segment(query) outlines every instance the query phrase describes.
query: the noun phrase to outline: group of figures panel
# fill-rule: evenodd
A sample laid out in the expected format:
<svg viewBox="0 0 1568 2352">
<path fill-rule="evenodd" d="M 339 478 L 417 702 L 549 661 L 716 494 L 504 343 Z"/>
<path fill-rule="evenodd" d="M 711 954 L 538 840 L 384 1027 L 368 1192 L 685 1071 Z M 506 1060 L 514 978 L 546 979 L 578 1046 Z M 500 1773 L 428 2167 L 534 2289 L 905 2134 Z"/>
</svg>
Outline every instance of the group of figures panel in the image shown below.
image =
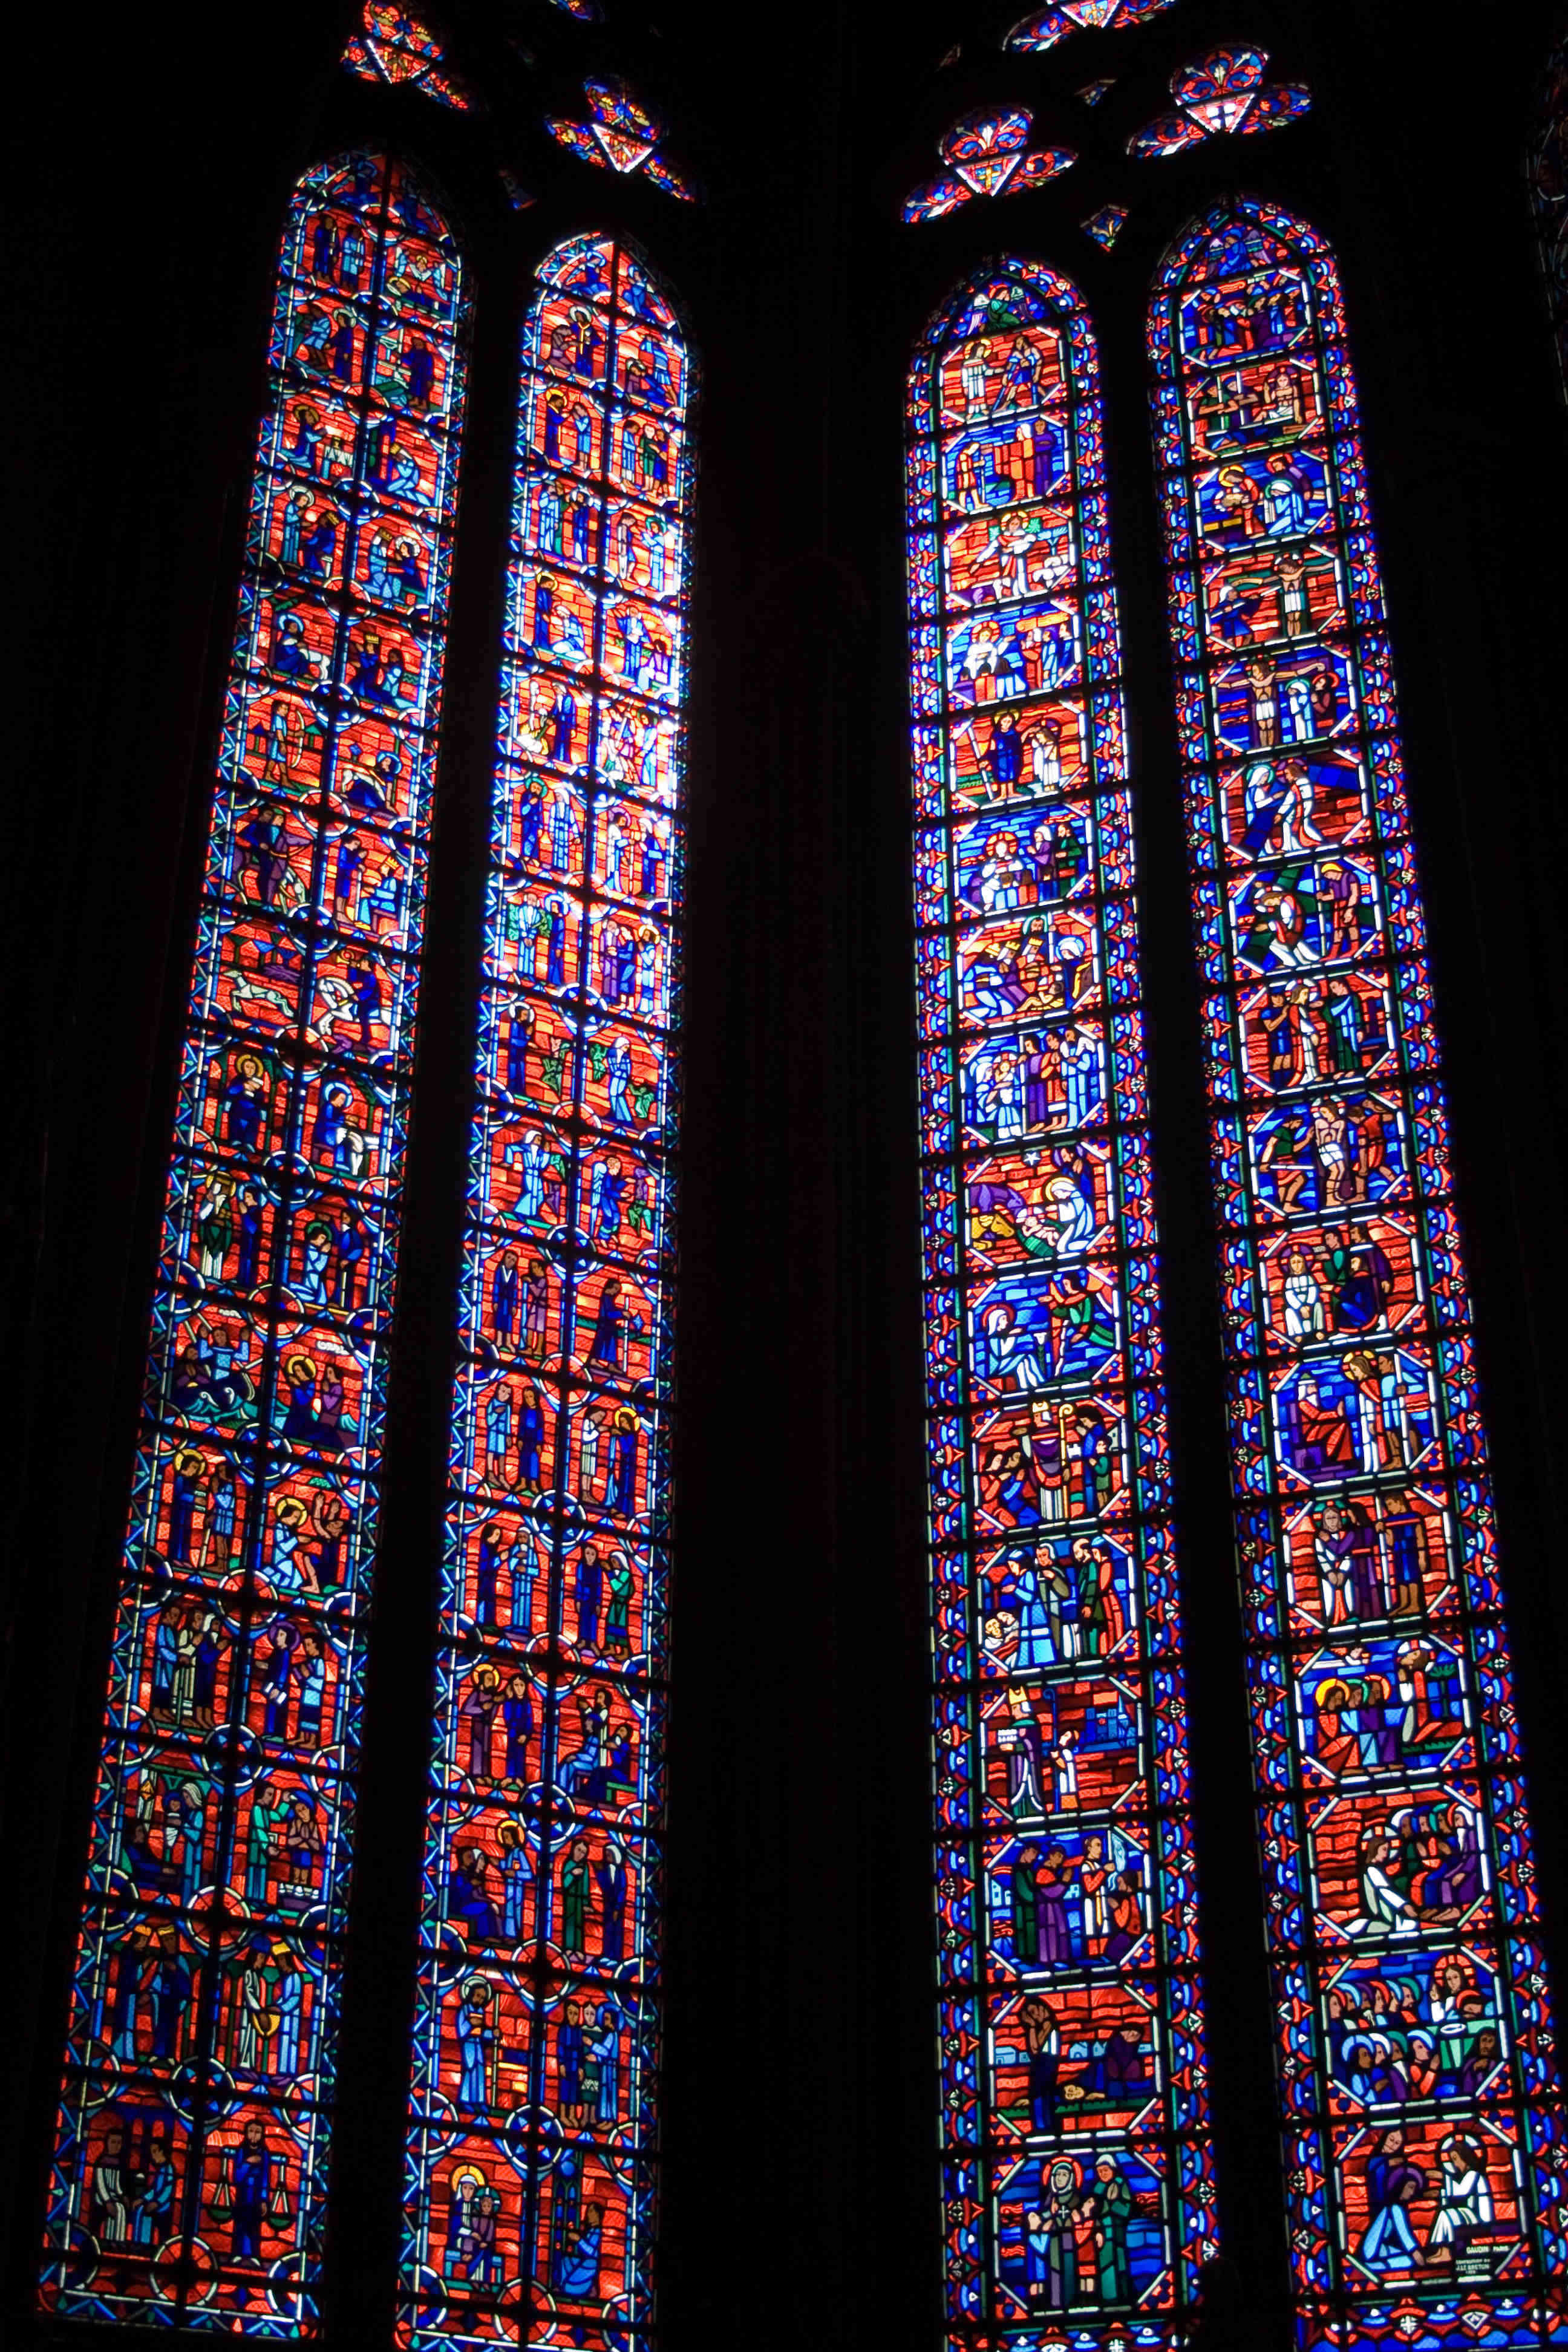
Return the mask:
<svg viewBox="0 0 1568 2352">
<path fill-rule="evenodd" d="M 552 1974 L 542 1982 L 531 1962 L 511 1966 L 448 1950 L 424 1979 L 414 2101 L 417 2189 L 411 2191 L 412 2326 L 416 2335 L 450 2310 L 463 2330 L 506 2338 L 522 2302 L 565 2307 L 607 2305 L 624 2317 L 629 2299 L 647 2293 L 637 2241 L 645 2239 L 651 2172 L 637 2156 L 648 2078 L 657 2059 L 657 2017 L 647 1998 L 622 1986 Z"/>
<path fill-rule="evenodd" d="M 991 1682 L 978 1703 L 983 1758 L 984 1985 L 983 2028 L 998 2315 L 1017 2317 L 1110 2309 L 1169 2296 L 1173 2259 L 1172 2124 L 1190 2126 L 1201 2116 L 1201 2078 L 1170 2051 L 1173 2026 L 1196 2012 L 1196 1973 L 1183 1963 L 1184 1937 L 1163 1915 L 1172 1897 L 1163 1824 L 1150 1821 L 1157 1726 L 1137 1638 L 1106 1545 L 1079 1538 L 1076 1585 L 1065 1543 L 1047 1568 L 1044 1548 L 992 1562 L 984 1590 L 1001 1605 L 982 1632 Z"/>
</svg>

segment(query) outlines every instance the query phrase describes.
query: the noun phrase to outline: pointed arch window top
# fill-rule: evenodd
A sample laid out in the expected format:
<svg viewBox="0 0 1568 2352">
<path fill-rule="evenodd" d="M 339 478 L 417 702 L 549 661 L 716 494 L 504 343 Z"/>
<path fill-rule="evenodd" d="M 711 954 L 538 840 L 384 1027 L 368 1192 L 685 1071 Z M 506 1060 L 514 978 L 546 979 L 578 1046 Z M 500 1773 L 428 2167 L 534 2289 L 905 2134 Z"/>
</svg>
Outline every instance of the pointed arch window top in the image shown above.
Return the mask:
<svg viewBox="0 0 1568 2352">
<path fill-rule="evenodd" d="M 668 194 L 684 202 L 697 202 L 697 191 L 658 150 L 666 131 L 662 119 L 636 97 L 626 81 L 616 77 L 589 77 L 583 84 L 590 118 L 586 123 L 558 117 L 546 117 L 545 128 L 556 142 L 596 168 L 608 168 L 622 175 L 641 174 Z"/>
<path fill-rule="evenodd" d="M 362 79 L 395 86 L 407 86 L 456 110 L 470 110 L 475 104 L 472 96 L 454 76 L 440 69 L 445 62 L 444 47 L 419 19 L 382 0 L 366 0 L 361 33 L 351 39 L 342 59 L 345 68 Z"/>
<path fill-rule="evenodd" d="M 1004 48 L 1023 52 L 1040 52 L 1053 47 L 1079 29 L 1120 29 L 1139 24 L 1172 7 L 1175 0 L 1061 0 L 1061 4 L 1042 8 L 1016 23 L 1003 38 Z"/>
<path fill-rule="evenodd" d="M 1310 92 L 1304 85 L 1265 82 L 1268 54 L 1253 47 L 1237 47 L 1217 49 L 1178 71 L 1170 86 L 1181 111 L 1157 118 L 1129 140 L 1128 153 L 1137 158 L 1154 159 L 1179 153 L 1215 134 L 1250 135 L 1280 127 L 1303 116 L 1310 109 Z"/>
<path fill-rule="evenodd" d="M 601 236 L 585 236 L 566 241 L 542 263 L 537 275 L 540 287 L 600 303 L 610 298 L 609 268 L 614 247 L 612 240 Z M 646 271 L 639 268 L 623 251 L 613 299 L 618 312 L 666 331 L 678 331 L 676 316 Z"/>
<path fill-rule="evenodd" d="M 1051 148 L 1026 150 L 1033 119 L 1027 109 L 981 110 L 956 121 L 939 142 L 939 152 L 950 172 L 913 191 L 904 203 L 902 218 L 910 225 L 944 216 L 977 196 L 1012 194 L 1049 183 L 1069 169 L 1077 159 L 1072 150 Z"/>
</svg>

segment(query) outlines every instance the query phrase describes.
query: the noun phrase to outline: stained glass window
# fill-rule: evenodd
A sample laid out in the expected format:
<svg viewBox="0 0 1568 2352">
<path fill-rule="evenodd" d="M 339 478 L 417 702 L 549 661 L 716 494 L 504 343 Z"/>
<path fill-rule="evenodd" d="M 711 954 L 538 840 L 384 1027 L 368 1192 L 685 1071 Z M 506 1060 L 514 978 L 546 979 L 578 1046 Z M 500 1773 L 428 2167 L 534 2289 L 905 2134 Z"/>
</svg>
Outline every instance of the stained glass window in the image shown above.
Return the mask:
<svg viewBox="0 0 1568 2352">
<path fill-rule="evenodd" d="M 1015 51 L 1036 52 L 1049 49 L 1079 29 L 1117 29 L 1139 24 L 1175 5 L 1175 0 L 1058 0 L 1058 4 L 1045 7 L 1017 22 L 1005 37 L 1003 47 Z"/>
<path fill-rule="evenodd" d="M 658 149 L 666 130 L 659 116 L 637 98 L 625 81 L 616 77 L 588 78 L 583 85 L 591 120 L 585 123 L 561 117 L 546 117 L 545 128 L 556 142 L 589 163 L 624 174 L 639 173 L 668 194 L 685 202 L 696 201 L 696 190 Z"/>
<path fill-rule="evenodd" d="M 1568 2340 L 1562 2200 L 1568 2189 L 1476 1377 L 1384 611 L 1335 263 L 1310 226 L 1250 198 L 1220 206 L 1173 254 L 1160 277 L 1151 326 L 1198 945 L 1204 978 L 1240 1564 L 1285 2125 L 1289 2228 L 1302 2343 L 1533 2345 Z"/>
<path fill-rule="evenodd" d="M 43 2301 L 71 2317 L 155 2318 L 276 2335 L 310 2325 L 315 2307 L 358 1730 L 363 1631 L 375 1537 L 386 1332 L 391 1313 L 462 385 L 465 308 L 457 248 L 405 170 L 361 152 L 309 172 L 295 193 L 283 247 L 190 999 L 47 2222 Z"/>
<path fill-rule="evenodd" d="M 1212 2241 L 1184 1719 L 1160 1337 L 1118 620 L 1110 576 L 1096 350 L 1079 296 L 1044 267 L 1011 260 L 963 288 L 927 329 L 910 377 L 908 496 L 935 1719 L 946 2284 L 950 2342 L 1037 2344 L 1047 2320 L 1085 2346 L 1164 2344 Z"/>
<path fill-rule="evenodd" d="M 1033 117 L 1026 109 L 1016 108 L 972 113 L 953 124 L 940 142 L 939 152 L 950 173 L 913 191 L 903 205 L 903 219 L 910 224 L 941 217 L 977 197 L 1019 193 L 1047 183 L 1069 168 L 1076 159 L 1071 150 L 1048 148 L 1026 152 Z"/>
<path fill-rule="evenodd" d="M 1538 116 L 1538 134 L 1529 159 L 1529 179 L 1540 251 L 1563 381 L 1568 390 L 1568 41 L 1565 37 L 1550 58 Z"/>
<path fill-rule="evenodd" d="M 548 257 L 525 326 L 498 761 L 440 1636 L 439 1716 L 427 1837 L 405 2244 L 404 2341 L 530 2341 L 553 2313 L 575 2345 L 639 2342 L 648 2316 L 661 1826 L 675 1040 L 689 516 L 690 359 L 670 308 L 638 261 L 608 237 L 576 237 Z"/>
<path fill-rule="evenodd" d="M 1158 118 L 1128 140 L 1128 153 L 1146 160 L 1173 155 L 1218 133 L 1249 135 L 1281 127 L 1309 111 L 1311 95 L 1303 85 L 1265 82 L 1268 53 L 1250 47 L 1219 48 L 1177 72 L 1169 85 L 1180 110 Z"/>
<path fill-rule="evenodd" d="M 445 54 L 442 46 L 419 20 L 384 0 L 366 0 L 361 33 L 351 38 L 342 58 L 343 67 L 362 79 L 410 88 L 454 110 L 468 110 L 473 103 L 470 96 L 452 74 L 441 70 Z"/>
<path fill-rule="evenodd" d="M 1129 216 L 1129 207 L 1117 205 L 1107 205 L 1087 218 L 1081 225 L 1088 236 L 1107 254 L 1112 250 Z"/>
</svg>

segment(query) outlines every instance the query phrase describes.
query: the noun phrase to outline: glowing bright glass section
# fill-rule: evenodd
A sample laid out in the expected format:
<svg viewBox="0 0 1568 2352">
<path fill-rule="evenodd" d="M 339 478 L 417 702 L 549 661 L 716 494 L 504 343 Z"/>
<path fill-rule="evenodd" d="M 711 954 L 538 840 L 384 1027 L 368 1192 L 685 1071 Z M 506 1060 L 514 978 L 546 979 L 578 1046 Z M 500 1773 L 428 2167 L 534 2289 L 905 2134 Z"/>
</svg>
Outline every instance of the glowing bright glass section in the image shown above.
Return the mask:
<svg viewBox="0 0 1568 2352">
<path fill-rule="evenodd" d="M 1150 328 L 1199 951 L 1205 982 L 1237 1522 L 1300 2342 L 1447 2347 L 1568 2341 L 1561 2200 L 1568 2185 L 1477 1388 L 1383 604 L 1337 273 L 1324 243 L 1303 223 L 1250 198 L 1217 207 L 1166 262 Z"/>
<path fill-rule="evenodd" d="M 458 254 L 446 227 L 402 167 L 360 153 L 308 172 L 294 194 L 282 255 L 202 900 L 48 2212 L 41 2299 L 62 2315 L 295 2335 L 314 2325 L 370 1564 L 374 1551 L 386 1338 L 392 1303 L 462 387 L 465 309 Z"/>
<path fill-rule="evenodd" d="M 931 1559 L 936 1667 L 937 1846 L 948 2341 L 954 2345 L 1167 2346 L 1214 2245 L 1176 1582 L 1160 1338 L 1118 621 L 1110 576 L 1096 348 L 1079 293 L 1043 267 L 1011 260 L 961 289 L 926 331 L 909 381 L 908 502 Z"/>
<path fill-rule="evenodd" d="M 640 173 L 667 193 L 684 202 L 697 202 L 697 191 L 660 151 L 666 130 L 662 119 L 636 97 L 628 84 L 617 77 L 589 77 L 583 85 L 589 113 L 587 123 L 563 117 L 546 116 L 544 129 L 556 142 L 593 166 L 629 175 Z"/>
<path fill-rule="evenodd" d="M 939 152 L 949 172 L 912 192 L 902 207 L 902 219 L 910 224 L 941 217 L 977 197 L 1022 193 L 1059 176 L 1077 161 L 1073 150 L 1047 148 L 1026 152 L 1033 117 L 1026 109 L 1014 108 L 970 114 L 952 124 L 939 143 Z"/>
<path fill-rule="evenodd" d="M 1216 135 L 1251 135 L 1285 126 L 1310 110 L 1310 94 L 1304 85 L 1267 82 L 1264 78 L 1268 60 L 1266 51 L 1240 47 L 1218 49 L 1180 69 L 1169 84 L 1180 110 L 1159 118 L 1129 139 L 1126 151 L 1134 157 L 1148 159 L 1172 156 Z"/>
<path fill-rule="evenodd" d="M 648 2323 L 658 1968 L 678 938 L 689 551 L 690 360 L 669 305 L 623 246 L 591 236 L 563 244 L 544 262 L 524 331 L 507 625 L 462 1293 L 409 2160 L 402 2340 L 631 2345 Z"/>
<path fill-rule="evenodd" d="M 468 110 L 474 101 L 454 76 L 440 69 L 446 60 L 443 46 L 421 21 L 383 0 L 365 0 L 361 32 L 350 39 L 342 61 L 345 68 L 362 79 L 415 90 L 457 110 Z"/>
<path fill-rule="evenodd" d="M 1004 37 L 1002 47 L 1011 51 L 1036 52 L 1049 49 L 1079 29 L 1121 29 L 1139 24 L 1175 5 L 1175 0 L 1059 0 L 1059 4 L 1045 7 L 1017 22 Z"/>
</svg>

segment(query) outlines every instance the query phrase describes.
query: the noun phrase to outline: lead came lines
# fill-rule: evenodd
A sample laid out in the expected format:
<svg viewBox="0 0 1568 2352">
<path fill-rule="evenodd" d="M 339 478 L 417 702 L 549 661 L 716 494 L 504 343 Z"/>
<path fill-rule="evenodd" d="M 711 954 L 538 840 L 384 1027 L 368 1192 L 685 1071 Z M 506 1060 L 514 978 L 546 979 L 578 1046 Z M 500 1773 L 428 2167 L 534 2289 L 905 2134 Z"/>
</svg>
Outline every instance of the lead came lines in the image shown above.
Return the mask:
<svg viewBox="0 0 1568 2352">
<path fill-rule="evenodd" d="M 1492 1555 L 1488 1487 L 1381 601 L 1333 264 L 1310 229 L 1250 200 L 1217 211 L 1165 268 L 1153 331 L 1201 954 L 1214 995 L 1208 1007 L 1244 1580 L 1303 2338 L 1315 2341 L 1347 2304 L 1362 2326 L 1415 2343 L 1460 2343 L 1484 2325 L 1521 2344 L 1561 2333 L 1561 2120 L 1533 1926 L 1516 1733 Z"/>
<path fill-rule="evenodd" d="M 1192 2130 L 1203 2113 L 1173 1588 L 1163 1515 L 1168 1505 L 1131 908 L 1131 849 L 1121 769 L 1121 724 L 1090 340 L 1070 289 L 1026 264 L 955 298 L 932 331 L 911 392 L 911 593 L 917 803 L 942 830 L 921 836 L 916 875 L 924 1019 L 958 1034 L 924 1051 L 934 1515 L 938 1687 L 939 1821 L 980 1835 L 988 1966 L 976 1979 L 968 1834 L 944 1863 L 942 1885 L 950 2294 L 952 2321 L 1037 2328 L 1055 2313 L 1157 2342 L 1207 2240 L 1205 2157 Z"/>
<path fill-rule="evenodd" d="M 478 1115 L 472 1148 L 443 1633 L 447 1651 L 429 1827 L 401 2336 L 409 2342 L 511 2341 L 550 2327 L 643 2329 L 650 2317 L 664 1625 L 675 957 L 679 898 L 689 361 L 671 314 L 640 267 L 608 238 L 573 239 L 545 258 L 525 331 L 500 737 L 488 906 Z"/>
<path fill-rule="evenodd" d="M 286 236 L 201 911 L 138 1464 L 43 2283 L 44 2301 L 76 2316 L 157 2316 L 269 2334 L 311 2327 L 329 2132 L 339 1937 L 346 1893 L 363 1602 L 374 1541 L 384 1333 L 390 1312 L 432 757 L 466 321 L 456 249 L 406 174 L 357 153 L 305 175 Z"/>
</svg>

